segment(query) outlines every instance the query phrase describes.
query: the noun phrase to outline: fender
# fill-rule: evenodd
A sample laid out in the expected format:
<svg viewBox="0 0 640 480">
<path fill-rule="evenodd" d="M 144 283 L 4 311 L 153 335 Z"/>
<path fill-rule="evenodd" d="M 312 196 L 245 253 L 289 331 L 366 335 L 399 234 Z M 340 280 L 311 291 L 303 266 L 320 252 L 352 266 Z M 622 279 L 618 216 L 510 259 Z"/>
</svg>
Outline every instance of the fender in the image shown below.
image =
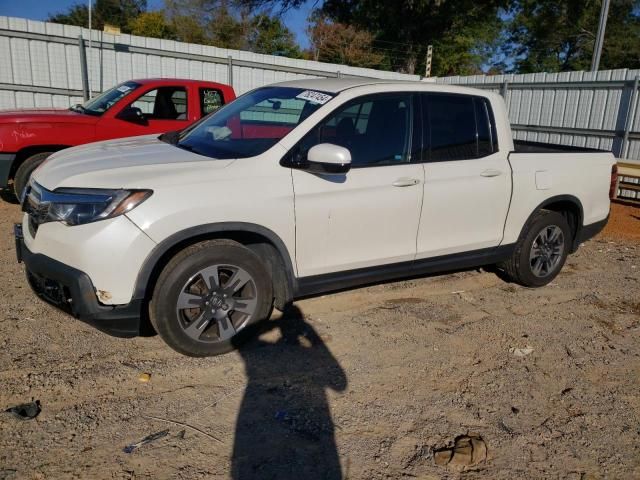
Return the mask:
<svg viewBox="0 0 640 480">
<path fill-rule="evenodd" d="M 578 208 L 578 215 L 576 229 L 571 250 L 571 253 L 575 252 L 579 244 L 580 233 L 583 227 L 584 210 L 581 201 L 576 197 L 572 195 L 558 195 L 546 199 L 537 206 L 528 217 L 521 230 L 521 232 L 518 238 L 518 242 L 521 240 L 525 233 L 526 228 L 532 220 L 536 213 L 550 204 L 561 202 L 567 202 L 572 204 Z"/>
<path fill-rule="evenodd" d="M 133 297 L 135 299 L 148 299 L 148 289 L 150 281 L 159 273 L 157 268 L 160 260 L 173 248 L 186 241 L 200 237 L 204 239 L 213 234 L 218 234 L 227 232 L 246 233 L 262 236 L 271 242 L 276 249 L 283 261 L 287 283 L 287 296 L 290 300 L 297 284 L 291 257 L 285 244 L 279 236 L 269 229 L 256 224 L 241 222 L 223 222 L 219 223 L 206 224 L 193 227 L 177 232 L 168 237 L 157 245 L 146 258 L 136 280 Z"/>
</svg>

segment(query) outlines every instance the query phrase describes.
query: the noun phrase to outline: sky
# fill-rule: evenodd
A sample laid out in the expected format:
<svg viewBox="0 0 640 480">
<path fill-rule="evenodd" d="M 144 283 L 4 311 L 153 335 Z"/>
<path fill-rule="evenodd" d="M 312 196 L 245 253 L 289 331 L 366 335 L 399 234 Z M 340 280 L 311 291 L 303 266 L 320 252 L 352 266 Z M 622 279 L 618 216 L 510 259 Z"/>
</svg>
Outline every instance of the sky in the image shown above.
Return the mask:
<svg viewBox="0 0 640 480">
<path fill-rule="evenodd" d="M 82 2 L 82 0 L 0 0 L 0 16 L 10 16 L 26 18 L 34 20 L 45 20 L 52 13 L 58 13 L 67 10 L 69 6 Z M 284 22 L 295 34 L 299 44 L 305 49 L 310 45 L 306 34 L 306 21 L 314 5 L 322 3 L 314 0 L 308 0 L 300 9 L 287 11 L 284 15 Z M 148 0 L 148 9 L 151 10 L 163 7 L 163 0 Z"/>
</svg>

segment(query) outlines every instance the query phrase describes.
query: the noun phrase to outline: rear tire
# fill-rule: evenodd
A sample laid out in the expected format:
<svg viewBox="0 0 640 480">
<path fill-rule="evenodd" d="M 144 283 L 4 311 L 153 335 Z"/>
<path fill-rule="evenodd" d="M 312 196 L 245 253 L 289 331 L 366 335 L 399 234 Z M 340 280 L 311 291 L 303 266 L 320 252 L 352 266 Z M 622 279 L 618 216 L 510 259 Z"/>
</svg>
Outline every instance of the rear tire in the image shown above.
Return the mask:
<svg viewBox="0 0 640 480">
<path fill-rule="evenodd" d="M 497 266 L 502 269 L 509 279 L 526 287 L 540 287 L 548 284 L 557 276 L 564 264 L 572 243 L 572 235 L 568 222 L 562 214 L 553 211 L 541 210 L 533 218 L 525 228 L 510 259 Z"/>
<path fill-rule="evenodd" d="M 272 282 L 268 269 L 255 253 L 237 242 L 226 240 L 210 240 L 193 245 L 178 253 L 164 268 L 157 281 L 149 308 L 150 321 L 161 338 L 173 349 L 188 356 L 201 357 L 223 354 L 233 350 L 238 343 L 241 332 L 250 325 L 270 317 L 273 303 Z"/>
<path fill-rule="evenodd" d="M 13 186 L 15 195 L 19 202 L 22 198 L 22 194 L 27 185 L 31 175 L 36 168 L 43 163 L 46 158 L 54 152 L 43 152 L 31 156 L 24 160 L 15 172 Z"/>
</svg>

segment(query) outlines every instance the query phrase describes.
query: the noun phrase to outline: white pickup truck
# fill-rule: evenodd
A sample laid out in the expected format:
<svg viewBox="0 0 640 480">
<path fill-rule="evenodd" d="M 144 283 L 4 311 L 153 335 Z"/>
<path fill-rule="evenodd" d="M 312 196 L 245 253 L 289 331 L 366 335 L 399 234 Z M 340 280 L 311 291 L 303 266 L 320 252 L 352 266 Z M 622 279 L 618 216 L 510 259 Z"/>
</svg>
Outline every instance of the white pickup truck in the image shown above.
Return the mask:
<svg viewBox="0 0 640 480">
<path fill-rule="evenodd" d="M 157 333 L 175 350 L 193 356 L 215 355 L 232 349 L 241 330 L 300 297 L 409 276 L 494 264 L 515 282 L 532 287 L 545 286 L 559 273 L 567 256 L 606 225 L 616 173 L 615 160 L 611 153 L 514 144 L 503 100 L 496 94 L 453 86 L 354 79 L 287 81 L 251 91 L 183 132 L 90 144 L 55 153 L 34 172 L 22 203 L 24 220 L 15 230 L 18 259 L 25 263 L 29 283 L 39 296 L 76 317 L 116 336 L 134 336 L 149 320 Z"/>
</svg>

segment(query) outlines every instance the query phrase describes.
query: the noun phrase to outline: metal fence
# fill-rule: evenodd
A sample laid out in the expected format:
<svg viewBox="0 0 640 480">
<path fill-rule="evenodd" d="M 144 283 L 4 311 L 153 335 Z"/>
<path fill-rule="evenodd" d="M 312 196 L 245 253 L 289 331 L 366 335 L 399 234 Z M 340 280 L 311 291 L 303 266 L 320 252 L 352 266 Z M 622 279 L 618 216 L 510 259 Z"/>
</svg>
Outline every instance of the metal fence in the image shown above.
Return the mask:
<svg viewBox="0 0 640 480">
<path fill-rule="evenodd" d="M 32 107 L 66 107 L 82 101 L 85 88 L 94 93 L 100 92 L 120 82 L 134 78 L 171 77 L 208 80 L 232 84 L 237 93 L 243 93 L 254 88 L 279 81 L 318 77 L 357 77 L 408 80 L 419 80 L 419 76 L 274 56 L 125 34 L 113 35 L 99 31 L 72 26 L 0 16 L 0 109 Z M 89 85 L 83 85 L 83 56 L 85 55 Z M 91 35 L 91 49 L 88 43 Z"/>
<path fill-rule="evenodd" d="M 506 100 L 514 138 L 522 140 L 578 146 L 612 151 L 619 158 L 640 160 L 640 122 L 638 93 L 640 70 L 621 69 L 595 72 L 544 73 L 512 75 L 452 77 L 438 78 L 437 83 L 457 84 L 500 92 Z"/>
<path fill-rule="evenodd" d="M 210 80 L 232 84 L 238 94 L 277 81 L 317 77 L 360 77 L 405 80 L 420 80 L 419 76 L 281 57 L 123 34 L 116 36 L 102 32 L 78 27 L 0 16 L 0 108 L 47 107 L 65 107 L 82 101 L 86 89 L 96 93 L 127 79 L 151 77 L 177 77 Z M 519 75 L 477 76 L 437 78 L 437 82 L 470 86 L 501 92 L 506 100 L 515 138 L 545 143 L 554 143 L 610 150 L 618 157 L 640 161 L 640 125 L 638 85 L 640 70 L 622 70 L 593 72 L 542 73 Z M 85 56 L 89 84 L 83 85 L 83 56 Z M 88 48 L 90 33 L 92 46 Z"/>
</svg>

